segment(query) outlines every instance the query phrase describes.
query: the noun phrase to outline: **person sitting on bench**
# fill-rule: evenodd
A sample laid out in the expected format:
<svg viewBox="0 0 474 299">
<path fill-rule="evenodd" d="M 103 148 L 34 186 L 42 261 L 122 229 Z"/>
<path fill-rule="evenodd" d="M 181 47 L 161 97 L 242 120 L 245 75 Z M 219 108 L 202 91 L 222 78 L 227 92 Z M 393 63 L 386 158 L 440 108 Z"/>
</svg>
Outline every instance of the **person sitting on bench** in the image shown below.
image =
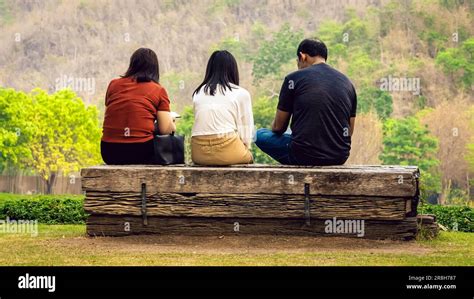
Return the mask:
<svg viewBox="0 0 474 299">
<path fill-rule="evenodd" d="M 157 56 L 153 50 L 141 47 L 132 54 L 128 70 L 124 75 L 111 81 L 107 89 L 105 103 L 106 108 L 103 126 L 103 135 L 101 141 L 101 152 L 103 160 L 107 164 L 146 164 L 151 163 L 154 153 L 153 137 L 155 128 L 154 124 L 157 119 L 158 134 L 170 134 L 176 130 L 174 121 L 170 114 L 170 102 L 166 90 L 158 83 L 159 77 L 159 66 Z"/>
<path fill-rule="evenodd" d="M 297 165 L 343 165 L 350 155 L 351 138 L 354 128 L 357 104 L 357 98 L 355 89 L 347 77 L 327 64 L 327 47 L 322 41 L 315 39 L 305 39 L 299 45 L 297 51 L 297 64 L 299 70 L 287 75 L 281 88 L 276 114 L 271 130 L 267 129 L 258 129 L 257 134 L 256 145 L 263 151 L 282 164 Z M 291 117 L 291 134 L 286 132 Z"/>
<path fill-rule="evenodd" d="M 204 80 L 196 89 L 193 94 L 193 104 L 195 121 L 193 125 L 191 146 L 192 160 L 195 164 L 206 165 L 225 165 L 253 163 L 253 158 L 250 151 L 254 127 L 251 98 L 247 90 L 239 86 L 239 74 L 236 60 L 229 51 L 214 51 L 209 59 Z"/>
</svg>

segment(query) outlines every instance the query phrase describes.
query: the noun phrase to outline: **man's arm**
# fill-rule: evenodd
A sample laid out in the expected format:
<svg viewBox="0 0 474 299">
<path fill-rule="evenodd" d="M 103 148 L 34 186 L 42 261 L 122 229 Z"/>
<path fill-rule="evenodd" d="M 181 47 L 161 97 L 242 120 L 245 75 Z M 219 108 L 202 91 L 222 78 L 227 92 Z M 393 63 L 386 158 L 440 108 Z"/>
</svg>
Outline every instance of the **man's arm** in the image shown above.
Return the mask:
<svg viewBox="0 0 474 299">
<path fill-rule="evenodd" d="M 277 109 L 276 113 L 275 118 L 272 123 L 272 131 L 278 134 L 283 134 L 287 129 L 290 121 L 291 115 L 291 113 Z"/>
<path fill-rule="evenodd" d="M 352 136 L 354 131 L 355 123 L 355 117 L 351 117 L 350 120 L 350 136 Z"/>
</svg>

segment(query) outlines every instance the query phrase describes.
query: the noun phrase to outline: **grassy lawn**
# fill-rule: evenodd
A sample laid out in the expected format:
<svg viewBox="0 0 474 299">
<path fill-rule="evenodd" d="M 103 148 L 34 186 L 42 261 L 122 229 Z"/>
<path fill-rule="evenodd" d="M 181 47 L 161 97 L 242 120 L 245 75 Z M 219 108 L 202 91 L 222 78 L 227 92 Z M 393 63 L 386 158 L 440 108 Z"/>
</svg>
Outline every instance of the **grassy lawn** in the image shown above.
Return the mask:
<svg viewBox="0 0 474 299">
<path fill-rule="evenodd" d="M 85 225 L 39 225 L 39 236 L 34 237 L 28 234 L 0 233 L 0 265 L 181 265 L 335 265 L 474 265 L 474 233 L 442 232 L 437 239 L 407 242 L 397 241 L 382 241 L 336 238 L 283 237 L 261 236 L 189 237 L 179 236 L 150 236 L 107 238 L 92 238 L 85 236 Z"/>
</svg>

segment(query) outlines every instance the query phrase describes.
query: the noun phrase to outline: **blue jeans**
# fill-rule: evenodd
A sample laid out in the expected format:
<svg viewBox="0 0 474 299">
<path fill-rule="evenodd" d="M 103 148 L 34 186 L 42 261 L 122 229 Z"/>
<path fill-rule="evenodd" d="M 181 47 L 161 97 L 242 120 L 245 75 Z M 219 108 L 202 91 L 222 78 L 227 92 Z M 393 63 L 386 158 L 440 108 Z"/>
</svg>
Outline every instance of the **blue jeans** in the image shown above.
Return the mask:
<svg viewBox="0 0 474 299">
<path fill-rule="evenodd" d="M 257 147 L 277 161 L 282 164 L 289 165 L 298 165 L 297 161 L 293 155 L 292 156 L 289 148 L 291 141 L 291 134 L 277 134 L 268 129 L 263 128 L 257 130 L 255 143 Z"/>
</svg>

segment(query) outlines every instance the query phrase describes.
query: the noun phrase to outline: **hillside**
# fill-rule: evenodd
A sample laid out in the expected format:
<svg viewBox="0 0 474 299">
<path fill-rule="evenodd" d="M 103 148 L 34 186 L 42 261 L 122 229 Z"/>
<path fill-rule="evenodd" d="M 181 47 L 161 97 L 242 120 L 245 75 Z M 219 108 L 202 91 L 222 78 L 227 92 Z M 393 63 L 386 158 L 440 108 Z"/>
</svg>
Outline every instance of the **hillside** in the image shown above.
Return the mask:
<svg viewBox="0 0 474 299">
<path fill-rule="evenodd" d="M 162 1 L 146 0 L 70 0 L 66 1 L 0 0 L 0 86 L 28 92 L 38 87 L 52 93 L 69 86 L 93 110 L 97 107 L 100 123 L 104 108 L 103 99 L 108 82 L 126 71 L 131 53 L 138 47 L 150 47 L 157 52 L 160 60 L 161 82 L 168 90 L 174 108 L 185 116 L 178 122 L 180 134 L 189 134 L 193 119 L 189 106 L 192 92 L 202 79 L 209 54 L 216 49 L 227 49 L 235 55 L 239 63 L 242 85 L 250 91 L 254 105 L 256 127 L 267 127 L 274 115 L 276 101 L 283 77 L 295 69 L 295 50 L 301 38 L 319 36 L 329 47 L 328 63 L 347 74 L 354 84 L 358 94 L 358 113 L 349 164 L 401 164 L 420 165 L 426 197 L 441 195 L 441 202 L 463 201 L 470 196 L 474 167 L 474 2 L 461 0 L 345 0 L 330 1 L 314 0 L 166 0 Z M 15 126 L 0 118 L 8 124 L 9 137 L 0 147 L 17 148 Z M 254 149 L 257 162 L 271 163 L 271 159 Z M 55 103 L 75 96 L 64 92 Z M 99 151 L 86 149 L 85 153 L 92 152 L 99 157 Z M 54 107 L 66 115 L 62 107 Z M 29 117 L 23 124 L 28 127 Z M 26 152 L 29 144 L 25 138 Z"/>
<path fill-rule="evenodd" d="M 275 0 L 245 1 L 219 0 L 189 1 L 131 1 L 127 0 L 109 1 L 100 0 L 36 1 L 1 0 L 2 18 L 0 36 L 2 43 L 0 47 L 0 85 L 28 91 L 36 86 L 52 91 L 68 82 L 77 83 L 76 92 L 88 103 L 101 103 L 109 80 L 123 73 L 128 65 L 129 56 L 138 47 L 145 46 L 156 50 L 159 56 L 163 83 L 167 83 L 176 103 L 190 103 L 189 93 L 196 86 L 203 75 L 210 49 L 226 38 L 237 37 L 242 40 L 250 37 L 253 30 L 262 30 L 263 36 L 268 36 L 285 22 L 309 32 L 313 32 L 324 19 L 342 20 L 347 1 L 279 1 Z M 349 2 L 351 6 L 364 8 L 371 3 L 378 5 L 380 1 L 358 0 Z M 243 76 L 243 80 L 248 86 L 252 81 L 247 67 L 247 77 Z"/>
</svg>

